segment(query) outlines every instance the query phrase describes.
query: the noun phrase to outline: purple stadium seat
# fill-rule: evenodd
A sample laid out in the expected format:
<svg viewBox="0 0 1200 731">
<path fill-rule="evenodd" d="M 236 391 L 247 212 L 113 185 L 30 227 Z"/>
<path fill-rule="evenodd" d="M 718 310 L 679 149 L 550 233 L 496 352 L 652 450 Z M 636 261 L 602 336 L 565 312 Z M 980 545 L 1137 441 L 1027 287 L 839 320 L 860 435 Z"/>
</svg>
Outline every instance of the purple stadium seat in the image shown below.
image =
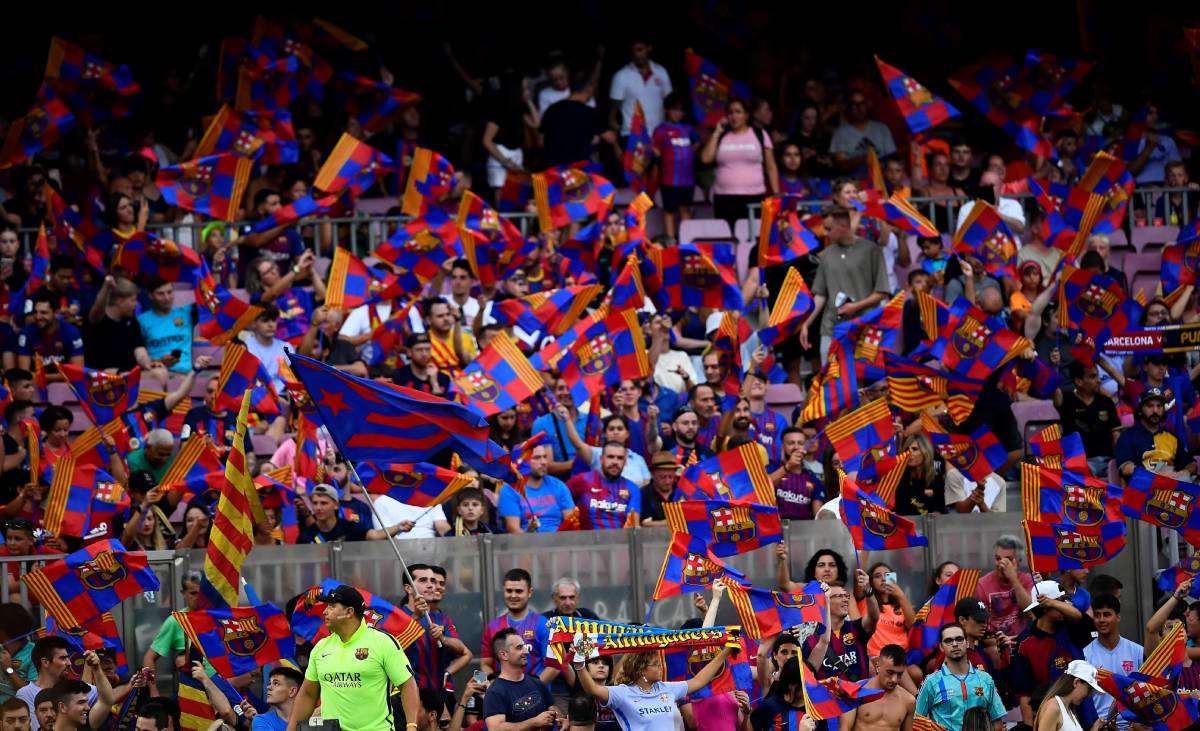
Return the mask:
<svg viewBox="0 0 1200 731">
<path fill-rule="evenodd" d="M 1012 402 L 1012 411 L 1017 422 L 1018 430 L 1024 439 L 1027 425 L 1031 422 L 1057 422 L 1060 418 L 1052 400 L 1021 400 Z"/>
<path fill-rule="evenodd" d="M 1133 228 L 1132 239 L 1131 243 L 1136 250 L 1140 252 L 1152 243 L 1161 245 L 1174 242 L 1177 237 L 1179 229 L 1177 226 L 1145 226 Z"/>
<path fill-rule="evenodd" d="M 195 290 L 190 288 L 188 289 L 176 289 L 173 294 L 173 298 L 174 306 L 177 307 L 191 305 L 195 303 Z"/>
<path fill-rule="evenodd" d="M 750 221 L 747 219 L 740 219 L 735 222 L 733 232 L 734 237 L 738 242 L 753 243 L 758 240 L 758 231 L 751 233 L 750 228 Z"/>
<path fill-rule="evenodd" d="M 1149 253 L 1131 253 L 1125 255 L 1123 262 L 1123 270 L 1129 278 L 1141 273 L 1153 273 L 1158 274 L 1161 270 L 1162 266 L 1161 261 L 1161 253 L 1157 254 Z"/>
<path fill-rule="evenodd" d="M 77 398 L 70 386 L 63 382 L 52 382 L 47 384 L 47 402 L 51 404 L 62 405 L 77 403 Z"/>
<path fill-rule="evenodd" d="M 750 266 L 751 266 L 750 255 L 753 248 L 753 244 L 744 242 L 739 242 L 736 246 L 737 277 L 739 282 L 743 282 Z"/>
<path fill-rule="evenodd" d="M 773 407 L 786 406 L 790 408 L 801 403 L 805 400 L 805 395 L 801 387 L 794 383 L 767 384 L 766 392 L 766 402 Z"/>
<path fill-rule="evenodd" d="M 274 454 L 278 446 L 274 438 L 265 434 L 253 434 L 251 437 L 251 443 L 254 453 L 261 457 L 269 457 Z"/>
<path fill-rule="evenodd" d="M 689 243 L 698 239 L 727 239 L 732 237 L 732 233 L 724 220 L 716 219 L 689 219 L 679 223 L 679 243 Z"/>
</svg>

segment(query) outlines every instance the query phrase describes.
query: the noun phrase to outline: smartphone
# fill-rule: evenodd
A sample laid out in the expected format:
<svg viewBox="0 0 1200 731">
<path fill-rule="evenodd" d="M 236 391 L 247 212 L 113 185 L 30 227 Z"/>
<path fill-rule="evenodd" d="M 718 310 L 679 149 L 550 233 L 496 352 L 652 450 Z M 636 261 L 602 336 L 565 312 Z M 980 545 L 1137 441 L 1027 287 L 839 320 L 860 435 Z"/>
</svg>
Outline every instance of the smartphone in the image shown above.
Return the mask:
<svg viewBox="0 0 1200 731">
<path fill-rule="evenodd" d="M 897 582 L 897 574 L 894 572 L 886 572 L 884 578 L 885 584 L 890 585 L 895 585 Z"/>
<path fill-rule="evenodd" d="M 173 349 L 169 354 L 177 360 L 182 356 L 182 350 L 178 349 Z"/>
<path fill-rule="evenodd" d="M 475 670 L 472 676 L 473 681 L 478 684 L 482 684 L 487 682 L 487 674 L 480 670 Z"/>
</svg>

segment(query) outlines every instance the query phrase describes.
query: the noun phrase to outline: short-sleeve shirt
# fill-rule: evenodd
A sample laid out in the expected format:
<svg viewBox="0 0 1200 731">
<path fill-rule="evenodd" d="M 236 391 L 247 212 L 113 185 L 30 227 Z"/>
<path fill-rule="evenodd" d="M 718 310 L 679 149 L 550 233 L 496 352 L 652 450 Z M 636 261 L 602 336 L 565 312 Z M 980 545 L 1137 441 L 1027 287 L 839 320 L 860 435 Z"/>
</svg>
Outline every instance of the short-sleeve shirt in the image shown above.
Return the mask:
<svg viewBox="0 0 1200 731">
<path fill-rule="evenodd" d="M 818 670 L 818 678 L 840 677 L 857 682 L 868 678 L 868 657 L 866 647 L 868 634 L 864 630 L 860 620 L 852 620 L 846 619 L 838 632 L 831 632 L 829 645 L 821 666 Z M 804 643 L 803 654 L 806 659 L 820 639 L 815 635 L 808 638 Z"/>
<path fill-rule="evenodd" d="M 543 430 L 553 451 L 553 460 L 559 462 L 572 460 L 576 452 L 575 448 L 567 436 L 567 427 L 555 413 L 551 412 L 538 417 L 533 423 L 531 433 L 535 434 Z M 586 433 L 587 414 L 579 412 L 574 424 L 578 434 Z"/>
<path fill-rule="evenodd" d="M 562 481 L 550 475 L 545 475 L 538 486 L 526 483 L 523 496 L 510 486 L 506 484 L 501 487 L 498 500 L 498 512 L 501 517 L 519 517 L 522 530 L 527 530 L 531 518 L 536 514 L 540 523 L 536 532 L 556 532 L 561 523 L 563 511 L 569 511 L 575 507 L 570 491 Z"/>
<path fill-rule="evenodd" d="M 421 378 L 417 376 L 409 365 L 404 365 L 393 370 L 391 378 L 393 384 L 427 393 L 432 393 L 432 384 L 428 378 Z M 450 388 L 451 382 L 448 375 L 439 369 L 436 378 L 441 395 L 447 394 Z"/>
<path fill-rule="evenodd" d="M 138 365 L 134 352 L 138 348 L 146 346 L 141 329 L 136 319 L 131 316 L 116 321 L 105 314 L 98 323 L 89 323 L 84 344 L 84 353 L 85 363 L 89 368 L 100 369 L 114 368 L 119 372 L 128 372 Z"/>
<path fill-rule="evenodd" d="M 553 697 L 546 685 L 536 677 L 527 674 L 519 681 L 512 681 L 502 678 L 494 679 L 483 698 L 483 719 L 502 714 L 507 723 L 520 723 L 536 717 L 554 705 Z"/>
<path fill-rule="evenodd" d="M 500 630 L 511 627 L 532 649 L 528 656 L 526 671 L 538 677 L 544 668 L 544 654 L 549 642 L 549 634 L 546 617 L 530 610 L 522 620 L 515 620 L 506 612 L 486 624 L 483 632 L 480 659 L 492 659 L 492 639 Z"/>
<path fill-rule="evenodd" d="M 1114 430 L 1120 427 L 1119 417 L 1112 399 L 1101 393 L 1096 394 L 1090 404 L 1086 404 L 1073 393 L 1063 393 L 1061 403 L 1058 409 L 1063 434 L 1079 433 L 1087 457 L 1110 457 L 1114 447 L 1112 436 Z"/>
<path fill-rule="evenodd" d="M 1186 450 L 1175 435 L 1164 429 L 1152 433 L 1139 422 L 1135 422 L 1132 426 L 1125 430 L 1118 439 L 1113 455 L 1118 467 L 1129 462 L 1152 471 L 1159 471 L 1164 467 L 1177 471 L 1184 469 L 1191 460 Z"/>
<path fill-rule="evenodd" d="M 1084 648 L 1084 658 L 1095 667 L 1124 675 L 1128 675 L 1136 671 L 1141 667 L 1144 657 L 1144 650 L 1142 646 L 1121 636 L 1116 647 L 1110 650 L 1103 646 L 1098 639 L 1093 641 Z M 1114 700 L 1107 694 L 1094 694 L 1092 698 L 1098 715 L 1105 719 Z M 1118 716 L 1118 728 L 1128 728 L 1128 723 Z"/>
<path fill-rule="evenodd" d="M 1019 635 L 1028 624 L 1022 612 L 1024 607 L 1018 606 L 1013 588 L 1002 583 L 996 572 L 992 571 L 982 577 L 977 584 L 975 598 L 983 602 L 989 611 L 988 630 L 1012 636 Z M 1027 591 L 1032 591 L 1034 583 L 1031 574 L 1019 573 L 1020 581 Z"/>
<path fill-rule="evenodd" d="M 1012 687 L 1015 694 L 1021 697 L 1030 697 L 1039 685 L 1053 681 L 1063 674 L 1071 661 L 1084 658 L 1083 648 L 1090 643 L 1090 622 L 1083 621 L 1078 623 L 1061 622 L 1055 632 L 1047 633 L 1038 628 L 1036 624 L 1031 624 L 1019 637 L 1012 664 Z"/>
<path fill-rule="evenodd" d="M 409 662 L 397 640 L 383 631 L 372 627 L 364 621 L 346 643 L 335 632 L 320 640 L 313 648 L 305 674 L 307 680 L 319 683 L 322 719 L 339 719 L 342 728 L 348 731 L 393 731 L 393 718 L 389 701 L 392 686 L 403 684 L 413 676 Z"/>
<path fill-rule="evenodd" d="M 896 152 L 894 140 L 887 126 L 871 119 L 862 129 L 852 124 L 843 124 L 834 131 L 830 143 L 830 153 L 843 153 L 853 157 L 866 155 L 868 148 L 873 148 L 880 159 Z"/>
<path fill-rule="evenodd" d="M 652 146 L 660 161 L 660 179 L 662 185 L 677 187 L 693 187 L 695 182 L 694 167 L 696 148 L 699 141 L 699 135 L 691 125 L 674 123 L 667 121 L 658 126 L 654 131 L 652 138 Z"/>
<path fill-rule="evenodd" d="M 750 436 L 757 441 L 766 449 L 769 465 L 779 465 L 782 461 L 782 432 L 790 426 L 786 419 L 774 411 L 769 409 L 761 413 L 751 413 Z"/>
<path fill-rule="evenodd" d="M 304 245 L 303 240 L 299 233 L 291 227 L 287 227 L 273 240 L 266 243 L 256 249 L 243 250 L 239 258 L 239 281 L 245 282 L 250 263 L 260 257 L 265 257 L 274 261 L 277 265 L 281 273 L 285 273 L 292 267 L 294 260 L 300 257 L 304 251 Z M 248 226 L 243 229 L 243 236 L 252 232 L 252 228 Z"/>
<path fill-rule="evenodd" d="M 170 368 L 171 372 L 185 374 L 192 370 L 191 357 L 193 329 L 192 305 L 175 307 L 163 315 L 151 309 L 144 312 L 136 318 L 150 358 L 155 361 L 168 356 L 175 350 L 180 351 L 179 361 Z"/>
<path fill-rule="evenodd" d="M 716 155 L 716 182 L 713 189 L 714 193 L 722 195 L 767 195 L 767 190 L 763 165 L 765 157 L 773 147 L 770 135 L 762 132 L 756 132 L 754 128 L 748 127 L 738 132 L 727 131 L 720 140 Z"/>
<path fill-rule="evenodd" d="M 30 720 L 31 724 L 31 731 L 38 731 L 40 727 L 35 710 L 34 702 L 37 696 L 43 689 L 34 683 L 29 683 L 16 691 L 15 696 L 25 702 L 29 709 Z M 88 702 L 89 707 L 95 704 L 98 699 L 98 693 L 95 687 L 89 684 Z"/>
<path fill-rule="evenodd" d="M 848 245 L 835 244 L 827 247 L 819 254 L 820 262 L 812 287 L 812 294 L 826 297 L 827 303 L 822 314 L 821 336 L 831 336 L 834 326 L 843 319 L 837 313 L 836 299 L 839 293 L 843 293 L 852 300 L 859 301 L 875 293 L 888 293 L 890 289 L 883 252 L 877 244 L 861 238 L 856 238 Z"/>
<path fill-rule="evenodd" d="M 607 480 L 600 472 L 595 470 L 572 478 L 568 485 L 574 497 L 575 504 L 579 509 L 580 528 L 584 530 L 618 530 L 625 527 L 630 514 L 641 512 L 639 487 L 627 478 L 621 477 L 614 481 Z"/>
<path fill-rule="evenodd" d="M 297 539 L 298 544 L 326 543 L 338 540 L 351 541 L 359 541 L 366 540 L 366 534 L 370 530 L 369 526 L 362 523 L 349 521 L 343 518 L 339 518 L 333 529 L 327 532 L 321 531 L 315 523 L 302 529 Z"/>
<path fill-rule="evenodd" d="M 266 713 L 257 714 L 252 720 L 251 725 L 251 731 L 285 731 L 289 719 L 283 718 L 273 709 Z"/>
<path fill-rule="evenodd" d="M 50 365 L 55 362 L 68 362 L 71 358 L 84 355 L 83 339 L 78 329 L 73 325 L 59 319 L 56 331 L 48 337 L 43 334 L 32 320 L 23 327 L 17 339 L 17 354 L 32 357 L 36 355 L 42 359 L 43 365 Z"/>
<path fill-rule="evenodd" d="M 657 682 L 647 692 L 635 685 L 614 685 L 608 687 L 609 699 L 605 705 L 613 711 L 623 731 L 674 731 L 682 722 L 677 703 L 687 697 L 687 683 L 683 681 Z"/>
<path fill-rule="evenodd" d="M 614 73 L 610 88 L 609 99 L 621 102 L 622 121 L 621 126 L 621 135 L 628 135 L 637 102 L 641 104 L 647 129 L 652 130 L 657 128 L 664 118 L 663 102 L 672 89 L 670 76 L 664 67 L 651 60 L 645 74 L 631 62 Z"/>
<path fill-rule="evenodd" d="M 968 709 L 976 707 L 985 708 L 990 719 L 994 721 L 1004 716 L 1006 711 L 995 686 L 995 682 L 989 674 L 972 667 L 964 677 L 956 676 L 950 672 L 948 666 L 944 665 L 925 679 L 917 696 L 915 712 L 928 718 L 948 729 L 962 729 L 962 719 Z"/>
<path fill-rule="evenodd" d="M 812 505 L 814 501 L 824 502 L 826 499 L 822 482 L 806 469 L 797 473 L 787 472 L 775 487 L 775 491 L 780 518 L 807 520 L 815 517 Z"/>
<path fill-rule="evenodd" d="M 404 650 L 417 679 L 418 687 L 436 689 L 442 687 L 445 681 L 445 673 L 450 661 L 450 652 L 428 632 L 424 632 L 421 636 Z M 434 624 L 441 625 L 444 629 L 444 635 L 456 639 L 460 637 L 452 618 L 443 612 L 434 610 L 429 612 L 428 619 L 420 619 L 422 625 Z M 411 608 L 406 605 L 400 608 L 409 615 L 413 614 Z"/>
</svg>

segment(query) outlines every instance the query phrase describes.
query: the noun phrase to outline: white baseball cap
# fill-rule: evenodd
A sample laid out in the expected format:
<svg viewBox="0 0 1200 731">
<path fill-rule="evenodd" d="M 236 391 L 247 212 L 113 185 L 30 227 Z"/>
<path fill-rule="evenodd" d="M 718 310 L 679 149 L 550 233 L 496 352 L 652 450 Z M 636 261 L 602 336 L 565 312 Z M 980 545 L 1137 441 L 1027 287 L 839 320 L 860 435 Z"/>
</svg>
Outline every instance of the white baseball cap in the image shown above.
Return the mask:
<svg viewBox="0 0 1200 731">
<path fill-rule="evenodd" d="M 1100 694 L 1106 692 L 1096 683 L 1097 669 L 1093 665 L 1083 660 L 1073 660 L 1069 664 L 1066 670 L 1066 674 L 1084 681 L 1093 689 Z"/>
<path fill-rule="evenodd" d="M 1044 596 L 1049 599 L 1060 599 L 1065 595 L 1057 581 L 1049 580 L 1039 582 L 1034 586 L 1031 595 L 1031 604 L 1022 611 L 1030 612 L 1040 605 L 1039 599 Z"/>
</svg>

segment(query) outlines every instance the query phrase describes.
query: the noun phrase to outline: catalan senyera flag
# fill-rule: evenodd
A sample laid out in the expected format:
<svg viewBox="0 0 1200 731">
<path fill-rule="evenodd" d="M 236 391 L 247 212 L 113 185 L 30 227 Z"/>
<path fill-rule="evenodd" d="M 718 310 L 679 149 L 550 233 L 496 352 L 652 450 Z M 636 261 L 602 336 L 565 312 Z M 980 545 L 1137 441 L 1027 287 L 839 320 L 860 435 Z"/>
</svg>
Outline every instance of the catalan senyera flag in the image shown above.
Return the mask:
<svg viewBox="0 0 1200 731">
<path fill-rule="evenodd" d="M 1178 531 L 1190 545 L 1200 547 L 1200 510 L 1196 508 L 1197 498 L 1200 493 L 1200 486 L 1154 473 L 1139 467 L 1135 469 L 1125 488 L 1122 500 L 1123 511 L 1125 516 Z"/>
<path fill-rule="evenodd" d="M 995 207 L 982 200 L 975 200 L 971 210 L 963 224 L 954 235 L 952 249 L 955 253 L 975 255 L 983 262 L 984 268 L 989 274 L 1007 277 L 1013 281 L 1017 281 L 1017 252 L 1018 248 L 1016 238 L 1001 217 Z"/>
<path fill-rule="evenodd" d="M 1115 557 L 1125 546 L 1126 527 L 1124 521 L 1093 526 L 1081 526 L 1070 523 L 1048 523 L 1025 520 L 1022 522 L 1026 536 L 1031 568 L 1036 572 L 1047 573 L 1087 568 L 1103 564 Z"/>
<path fill-rule="evenodd" d="M 890 550 L 916 547 L 928 545 L 928 539 L 916 533 L 916 525 L 910 520 L 892 512 L 878 495 L 861 490 L 852 478 L 840 472 L 839 477 L 841 482 L 839 507 L 842 519 L 851 535 L 856 550 Z"/>
<path fill-rule="evenodd" d="M 1087 527 L 1099 526 L 1108 523 L 1123 523 L 1125 517 L 1122 512 L 1123 489 L 1086 473 L 1077 473 L 1024 462 L 1021 466 L 1022 500 L 1024 519 L 1048 523 L 1067 523 Z"/>
<path fill-rule="evenodd" d="M 1146 656 L 1139 671 L 1149 676 L 1170 679 L 1175 678 L 1183 666 L 1186 657 L 1187 641 L 1184 624 L 1179 622 L 1163 636 L 1155 649 Z"/>
<path fill-rule="evenodd" d="M 764 450 L 756 443 L 747 443 L 736 448 L 722 452 L 687 469 L 681 477 L 678 485 L 680 493 L 687 500 L 704 500 L 709 499 L 777 506 L 774 488 L 766 471 L 766 459 Z"/>
<path fill-rule="evenodd" d="M 825 435 L 841 459 L 846 470 L 853 472 L 858 471 L 864 453 L 895 438 L 892 415 L 886 399 L 877 399 L 861 407 L 843 415 L 826 427 Z"/>
<path fill-rule="evenodd" d="M 750 98 L 750 88 L 747 84 L 734 80 L 721 71 L 716 65 L 695 53 L 690 48 L 685 50 L 685 65 L 688 76 L 694 116 L 697 124 L 713 127 L 724 117 L 727 103 L 733 98 Z"/>
<path fill-rule="evenodd" d="M 56 363 L 57 368 L 80 402 L 82 408 L 94 424 L 101 425 L 106 424 L 118 418 L 133 405 L 137 403 L 137 397 L 140 386 L 140 367 L 136 367 L 126 374 L 113 374 L 80 366 L 61 363 Z"/>
<path fill-rule="evenodd" d="M 647 127 L 644 114 L 640 102 L 635 102 L 635 108 L 631 121 L 628 139 L 622 161 L 626 182 L 635 193 L 646 192 L 653 195 L 657 188 L 657 181 L 652 168 L 653 162 L 653 150 L 651 132 Z"/>
<path fill-rule="evenodd" d="M 420 216 L 428 205 L 437 203 L 450 194 L 453 189 L 456 175 L 454 168 L 448 160 L 436 152 L 426 148 L 418 147 L 413 155 L 411 167 L 408 176 L 402 204 L 402 213 L 411 216 Z"/>
<path fill-rule="evenodd" d="M 944 625 L 955 621 L 955 607 L 961 599 L 973 598 L 982 572 L 972 569 L 960 569 L 942 584 L 917 613 L 909 633 L 909 663 L 917 662 L 938 649 L 939 635 L 941 629 Z"/>
<path fill-rule="evenodd" d="M 728 586 L 746 584 L 745 575 L 728 566 L 718 557 L 714 555 L 703 540 L 684 533 L 673 532 L 671 543 L 668 547 L 652 597 L 655 601 L 686 593 L 704 590 L 711 587 L 714 581 L 719 579 Z"/>
<path fill-rule="evenodd" d="M 545 386 L 545 382 L 541 374 L 535 370 L 511 336 L 502 331 L 495 335 L 488 345 L 454 382 L 457 388 L 484 413 L 489 416 L 514 408 L 528 399 Z"/>
<path fill-rule="evenodd" d="M 667 522 L 672 531 L 688 535 L 704 542 L 715 556 L 723 558 L 747 552 L 783 540 L 782 528 L 777 507 L 757 504 L 736 504 L 721 500 L 686 500 L 663 504 Z"/>
<path fill-rule="evenodd" d="M 158 171 L 155 182 L 166 202 L 177 207 L 205 215 L 215 219 L 230 222 L 240 217 L 242 201 L 253 167 L 253 162 L 248 158 L 232 153 L 219 153 L 170 166 L 165 166 Z"/>
<path fill-rule="evenodd" d="M 295 647 L 291 629 L 286 617 L 279 608 L 270 603 L 257 606 L 219 608 L 189 612 L 178 611 L 172 614 L 194 647 L 198 648 L 220 676 L 232 677 L 253 671 L 277 660 L 294 657 Z"/>
<path fill-rule="evenodd" d="M 193 678 L 189 672 L 181 672 L 176 674 L 178 683 L 177 690 L 177 700 L 180 710 L 180 725 L 181 731 L 206 731 L 212 723 L 216 717 L 213 707 L 201 682 Z"/>
<path fill-rule="evenodd" d="M 353 195 L 358 195 L 371 186 L 378 177 L 385 175 L 395 167 L 391 158 L 344 132 L 336 146 L 326 159 L 313 182 L 314 187 L 326 194 L 340 193 L 344 190 L 351 190 Z"/>
<path fill-rule="evenodd" d="M 160 583 L 156 574 L 149 568 L 145 553 L 128 553 L 119 541 L 111 539 L 91 543 L 80 550 L 26 574 L 21 579 L 46 610 L 64 627 L 78 627 L 118 605 L 124 599 L 143 592 L 160 590 Z"/>
<path fill-rule="evenodd" d="M 982 381 L 1007 362 L 1032 346 L 1030 341 L 1012 331 L 999 319 L 988 315 L 964 298 L 960 297 L 951 308 L 948 322 L 929 351 L 950 370 L 971 379 Z"/>
<path fill-rule="evenodd" d="M 246 467 L 245 440 L 251 395 L 247 388 L 237 420 L 237 433 L 227 458 L 226 469 L 226 484 L 220 495 L 212 525 L 201 584 L 202 592 L 215 607 L 236 607 L 241 566 L 253 546 L 254 525 L 266 520 L 259 498 Z"/>
<path fill-rule="evenodd" d="M 563 166 L 534 174 L 532 178 L 535 202 L 537 206 L 540 224 L 543 231 L 555 230 L 577 222 L 584 222 L 593 217 L 599 220 L 605 217 L 615 198 L 615 188 L 611 182 L 597 175 L 573 167 Z"/>
<path fill-rule="evenodd" d="M 874 690 L 854 682 L 835 677 L 818 680 L 813 679 L 805 663 L 800 662 L 803 695 L 805 710 L 809 717 L 816 720 L 824 720 L 836 718 L 866 703 L 880 700 L 885 693 L 881 690 Z"/>
<path fill-rule="evenodd" d="M 381 597 L 374 595 L 362 588 L 357 589 L 363 597 L 365 606 L 364 619 L 368 625 L 386 632 L 398 640 L 405 649 L 426 632 L 420 621 Z M 311 587 L 296 604 L 291 617 L 292 626 L 297 636 L 314 643 L 328 635 L 330 630 L 325 626 L 322 616 L 326 604 L 318 599 L 320 595 L 337 587 L 340 583 L 330 578 L 325 578 L 320 585 Z"/>
<path fill-rule="evenodd" d="M 918 135 L 952 118 L 959 116 L 959 111 L 941 98 L 933 94 L 913 78 L 905 74 L 897 68 L 885 63 L 876 55 L 875 60 L 887 88 L 913 135 Z"/>
<path fill-rule="evenodd" d="M 368 266 L 344 248 L 337 247 L 329 270 L 325 302 L 327 307 L 349 310 L 370 303 L 389 300 L 406 294 L 397 276 L 383 269 Z"/>
<path fill-rule="evenodd" d="M 738 613 L 745 634 L 755 640 L 772 637 L 798 624 L 811 621 L 823 625 L 828 623 L 826 595 L 818 582 L 813 582 L 797 592 L 771 591 L 753 587 L 727 586 L 728 595 Z"/>
</svg>

